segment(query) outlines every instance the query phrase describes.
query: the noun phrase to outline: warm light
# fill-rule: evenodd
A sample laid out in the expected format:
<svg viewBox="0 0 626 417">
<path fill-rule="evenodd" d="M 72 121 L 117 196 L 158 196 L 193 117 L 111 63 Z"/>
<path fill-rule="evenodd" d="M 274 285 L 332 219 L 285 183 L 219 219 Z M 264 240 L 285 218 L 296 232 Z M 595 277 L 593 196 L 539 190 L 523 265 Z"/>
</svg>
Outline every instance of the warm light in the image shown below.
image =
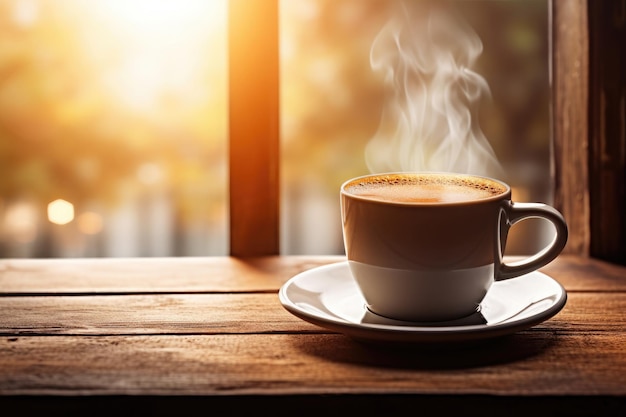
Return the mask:
<svg viewBox="0 0 626 417">
<path fill-rule="evenodd" d="M 155 163 L 143 163 L 138 169 L 136 175 L 140 182 L 146 185 L 154 185 L 160 183 L 165 177 L 162 167 Z"/>
<path fill-rule="evenodd" d="M 57 224 L 62 225 L 66 224 L 70 222 L 74 219 L 74 206 L 70 202 L 60 199 L 58 199 L 48 204 L 48 218 L 50 222 Z"/>
<path fill-rule="evenodd" d="M 84 212 L 77 218 L 78 226 L 79 230 L 84 234 L 93 235 L 97 234 L 101 232 L 103 228 L 103 220 L 101 215 L 97 213 L 93 212 Z"/>
<path fill-rule="evenodd" d="M 215 87 L 203 84 L 207 75 L 225 53 L 223 38 L 226 22 L 226 2 L 213 0 L 109 0 L 96 2 L 89 1 L 84 11 L 84 20 L 92 22 L 85 30 L 85 49 L 114 52 L 113 59 L 97 63 L 98 83 L 117 102 L 135 111 L 148 114 L 156 112 L 165 103 L 190 103 L 205 100 Z"/>
<path fill-rule="evenodd" d="M 26 243 L 33 241 L 35 239 L 37 231 L 37 213 L 33 205 L 25 202 L 21 202 L 9 206 L 7 208 L 2 226 L 2 231 L 8 235 L 10 235 L 19 242 Z"/>
</svg>

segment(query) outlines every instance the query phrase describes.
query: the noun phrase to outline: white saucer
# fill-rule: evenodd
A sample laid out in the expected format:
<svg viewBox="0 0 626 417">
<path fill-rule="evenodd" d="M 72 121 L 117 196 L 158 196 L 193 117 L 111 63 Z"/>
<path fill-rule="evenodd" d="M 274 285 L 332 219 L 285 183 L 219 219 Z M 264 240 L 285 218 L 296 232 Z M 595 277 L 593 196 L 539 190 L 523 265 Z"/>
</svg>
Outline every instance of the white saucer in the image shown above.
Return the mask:
<svg viewBox="0 0 626 417">
<path fill-rule="evenodd" d="M 368 310 L 349 269 L 347 262 L 340 262 L 311 269 L 294 276 L 282 286 L 279 292 L 280 302 L 289 312 L 306 321 L 360 340 L 379 342 L 424 343 L 452 343 L 473 341 L 511 334 L 538 324 L 554 316 L 564 307 L 567 297 L 565 289 L 555 280 L 541 272 L 535 272 L 516 278 L 494 283 L 482 303 L 478 312 L 470 316 L 454 321 L 431 323 L 420 323 L 397 321 L 373 314 Z"/>
</svg>

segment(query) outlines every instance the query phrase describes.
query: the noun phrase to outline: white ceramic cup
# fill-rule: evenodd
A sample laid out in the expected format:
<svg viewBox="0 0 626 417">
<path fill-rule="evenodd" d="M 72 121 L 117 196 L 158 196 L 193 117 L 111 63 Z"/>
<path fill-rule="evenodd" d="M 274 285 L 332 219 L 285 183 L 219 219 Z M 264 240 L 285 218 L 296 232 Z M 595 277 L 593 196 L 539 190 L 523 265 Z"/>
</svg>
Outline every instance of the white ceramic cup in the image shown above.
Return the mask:
<svg viewBox="0 0 626 417">
<path fill-rule="evenodd" d="M 340 189 L 344 243 L 350 269 L 370 311 L 389 318 L 417 322 L 433 322 L 457 319 L 474 313 L 494 281 L 509 279 L 529 273 L 551 262 L 562 250 L 567 242 L 568 230 L 565 220 L 557 210 L 547 204 L 511 202 L 511 188 L 501 181 L 484 177 L 451 173 L 391 173 L 362 176 L 345 182 Z M 516 223 L 527 218 L 542 218 L 552 223 L 556 232 L 551 243 L 538 253 L 514 264 L 503 263 L 503 254 L 509 229 Z"/>
</svg>

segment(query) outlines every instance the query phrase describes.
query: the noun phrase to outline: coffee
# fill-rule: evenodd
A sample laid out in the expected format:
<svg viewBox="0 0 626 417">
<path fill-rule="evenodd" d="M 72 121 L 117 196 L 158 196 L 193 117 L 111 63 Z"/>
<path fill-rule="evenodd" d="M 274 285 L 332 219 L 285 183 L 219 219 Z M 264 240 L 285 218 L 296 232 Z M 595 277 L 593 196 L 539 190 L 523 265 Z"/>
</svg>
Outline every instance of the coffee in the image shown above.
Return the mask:
<svg viewBox="0 0 626 417">
<path fill-rule="evenodd" d="M 478 177 L 468 177 L 463 175 L 403 174 L 390 174 L 353 181 L 345 186 L 346 192 L 356 196 L 388 202 L 411 203 L 448 203 L 463 202 L 483 199 L 500 195 L 508 190 L 503 185 L 495 181 Z"/>
<path fill-rule="evenodd" d="M 369 311 L 384 317 L 416 322 L 436 322 L 456 319 L 474 314 L 493 282 L 528 274 L 549 263 L 561 252 L 567 241 L 567 226 L 561 214 L 550 206 L 540 203 L 511 202 L 510 186 L 498 180 L 456 173 L 389 173 L 366 176 L 349 180 L 340 188 L 342 227 L 347 260 L 353 277 Z M 538 253 L 511 264 L 504 263 L 503 253 L 510 228 L 517 223 L 529 218 L 540 218 L 551 223 L 556 231 L 555 238 Z"/>
</svg>

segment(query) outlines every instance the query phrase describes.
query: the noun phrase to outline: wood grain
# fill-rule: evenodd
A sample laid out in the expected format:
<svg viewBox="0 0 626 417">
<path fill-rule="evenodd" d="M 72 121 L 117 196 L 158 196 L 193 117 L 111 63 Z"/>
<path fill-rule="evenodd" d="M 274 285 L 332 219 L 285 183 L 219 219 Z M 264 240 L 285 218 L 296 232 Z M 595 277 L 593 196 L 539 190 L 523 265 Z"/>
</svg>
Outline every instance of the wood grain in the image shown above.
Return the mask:
<svg viewBox="0 0 626 417">
<path fill-rule="evenodd" d="M 327 264 L 345 261 L 344 256 L 270 256 L 245 258 L 221 257 L 187 258 L 132 258 L 110 259 L 10 259 L 0 260 L 0 297 L 8 295 L 47 294 L 111 294 L 146 293 L 277 292 L 279 287 L 290 278 L 303 271 Z M 570 255 L 562 255 L 541 270 L 565 286 L 568 291 L 607 291 L 626 290 L 626 268 L 605 261 Z"/>
<path fill-rule="evenodd" d="M 544 272 L 561 283 L 569 291 L 622 291 L 626 290 L 626 269 L 622 266 L 608 262 L 592 258 L 583 257 L 568 255 L 561 255 L 554 261 L 540 270 Z"/>
<path fill-rule="evenodd" d="M 540 338 L 533 332 L 525 332 L 492 344 L 459 350 L 433 351 L 397 350 L 360 344 L 340 335 L 331 334 L 167 336 L 134 337 L 124 336 L 94 338 L 65 336 L 55 337 L 26 337 L 0 341 L 0 395 L 60 394 L 74 392 L 83 395 L 155 395 L 262 394 L 411 393 L 517 395 L 589 395 L 593 393 L 608 395 L 626 395 L 626 357 L 623 353 L 626 334 L 602 334 L 584 338 L 574 335 L 546 335 Z"/>
<path fill-rule="evenodd" d="M 287 312 L 280 303 L 276 294 L 215 294 L 161 295 L 24 297 L 0 297 L 0 336 L 52 335 L 118 335 L 213 334 L 328 333 L 332 332 L 303 321 Z M 583 332 L 585 336 L 592 333 L 617 332 L 626 329 L 626 293 L 585 293 L 569 293 L 567 306 L 556 316 L 536 328 L 560 333 Z"/>
<path fill-rule="evenodd" d="M 276 292 L 280 285 L 299 272 L 322 265 L 346 260 L 339 256 L 293 256 L 287 257 L 273 256 L 245 258 L 225 257 L 135 258 L 103 259 L 8 259 L 0 260 L 0 296 L 10 294 L 112 293 L 237 292 Z"/>
<path fill-rule="evenodd" d="M 569 226 L 570 232 L 565 252 L 585 256 L 589 255 L 590 234 L 588 153 L 588 69 L 589 63 L 588 48 L 587 0 L 551 1 L 552 13 L 551 31 L 552 55 L 552 88 L 553 104 L 552 117 L 554 152 L 555 205 L 563 214 Z"/>
<path fill-rule="evenodd" d="M 215 294 L 161 295 L 141 295 L 34 297 L 0 297 L 0 335 L 59 335 L 63 334 L 86 335 L 106 335 L 125 334 L 129 335 L 172 334 L 217 334 L 297 332 L 321 332 L 320 328 L 305 323 L 288 313 L 280 304 L 276 294 Z"/>
<path fill-rule="evenodd" d="M 298 319 L 281 306 L 276 293 L 281 284 L 299 271 L 343 260 L 339 257 L 301 257 L 132 259 L 0 260 L 0 285 L 5 291 L 0 297 L 0 410 L 14 415 L 137 415 L 148 411 L 155 416 L 189 414 L 191 404 L 217 414 L 247 415 L 251 407 L 276 415 L 303 415 L 336 414 L 385 415 L 400 406 L 414 409 L 426 406 L 458 415 L 623 415 L 626 410 L 626 268 L 601 261 L 565 254 L 546 267 L 550 275 L 561 280 L 569 291 L 567 305 L 556 316 L 538 325 L 512 335 L 475 344 L 436 346 L 401 346 L 365 344 Z"/>
</svg>

